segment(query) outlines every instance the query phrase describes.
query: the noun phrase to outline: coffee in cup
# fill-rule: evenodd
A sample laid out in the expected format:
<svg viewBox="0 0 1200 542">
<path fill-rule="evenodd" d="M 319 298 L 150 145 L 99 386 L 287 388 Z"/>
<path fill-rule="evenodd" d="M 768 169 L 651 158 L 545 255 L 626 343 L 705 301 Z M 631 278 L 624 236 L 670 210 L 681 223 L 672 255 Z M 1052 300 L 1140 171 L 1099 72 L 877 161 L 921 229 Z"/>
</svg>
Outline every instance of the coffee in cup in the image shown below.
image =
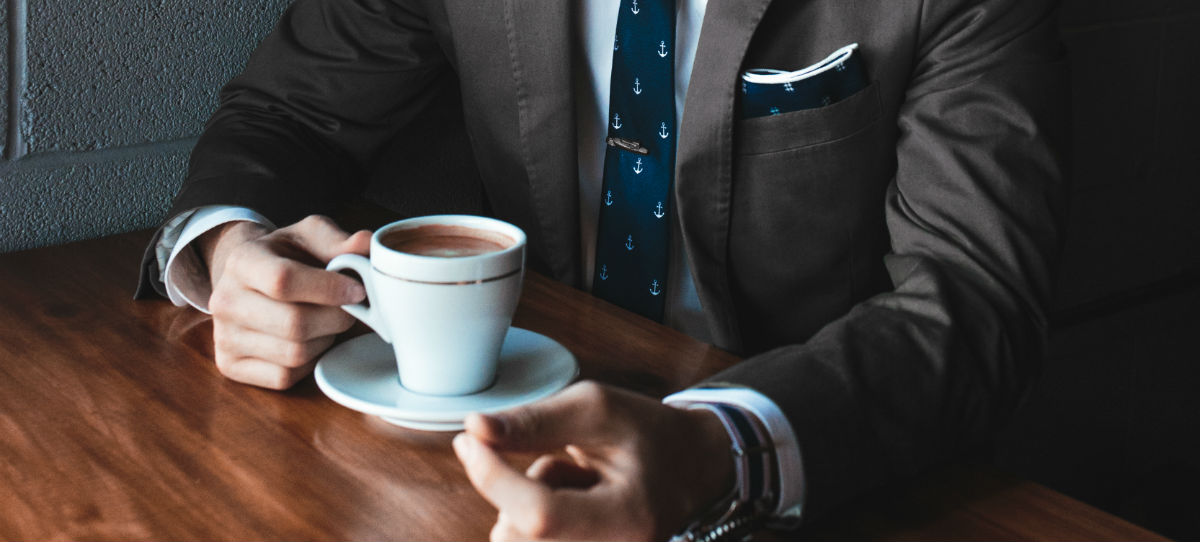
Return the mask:
<svg viewBox="0 0 1200 542">
<path fill-rule="evenodd" d="M 500 351 L 519 298 L 524 270 L 526 236 L 522 230 L 508 223 L 484 217 L 461 215 L 437 215 L 398 221 L 379 229 L 372 237 L 370 259 L 354 254 L 339 255 L 326 266 L 330 271 L 353 270 L 363 279 L 368 303 L 341 307 L 371 327 L 378 335 L 393 346 L 401 385 L 413 392 L 431 395 L 466 395 L 484 390 L 495 381 Z"/>
<path fill-rule="evenodd" d="M 512 246 L 517 241 L 499 232 L 457 225 L 429 224 L 413 228 L 391 230 L 381 237 L 381 244 L 388 249 L 416 255 L 451 258 L 475 256 L 503 250 Z"/>
</svg>

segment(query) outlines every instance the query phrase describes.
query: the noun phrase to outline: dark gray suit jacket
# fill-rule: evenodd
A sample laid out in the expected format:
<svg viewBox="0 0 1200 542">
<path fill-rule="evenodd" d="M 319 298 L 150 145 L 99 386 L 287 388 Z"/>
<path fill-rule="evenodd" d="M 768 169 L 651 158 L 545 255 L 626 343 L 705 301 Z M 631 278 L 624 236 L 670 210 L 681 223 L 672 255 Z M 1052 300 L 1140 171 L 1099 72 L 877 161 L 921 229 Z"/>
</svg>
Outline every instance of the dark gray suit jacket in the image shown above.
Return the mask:
<svg viewBox="0 0 1200 542">
<path fill-rule="evenodd" d="M 1036 0 L 709 0 L 680 131 L 674 195 L 693 275 L 717 345 L 750 357 L 710 383 L 749 386 L 779 403 L 797 434 L 805 466 L 809 513 L 819 512 L 886 479 L 911 474 L 988 437 L 1010 414 L 1042 363 L 1052 264 L 1059 244 L 1066 94 L 1053 2 Z M 521 226 L 529 235 L 531 265 L 570 285 L 581 283 L 572 52 L 573 2 L 565 0 L 299 0 L 257 50 L 244 73 L 224 88 L 221 105 L 193 153 L 189 175 L 172 212 L 221 202 L 253 207 L 279 224 L 289 223 L 357 189 L 362 165 L 429 105 L 458 93 L 473 154 L 493 215 Z M 746 120 L 736 118 L 739 74 L 750 67 L 798 69 L 851 42 L 858 42 L 872 82 L 868 89 L 828 107 Z M 148 258 L 146 283 L 156 287 L 154 263 Z"/>
</svg>

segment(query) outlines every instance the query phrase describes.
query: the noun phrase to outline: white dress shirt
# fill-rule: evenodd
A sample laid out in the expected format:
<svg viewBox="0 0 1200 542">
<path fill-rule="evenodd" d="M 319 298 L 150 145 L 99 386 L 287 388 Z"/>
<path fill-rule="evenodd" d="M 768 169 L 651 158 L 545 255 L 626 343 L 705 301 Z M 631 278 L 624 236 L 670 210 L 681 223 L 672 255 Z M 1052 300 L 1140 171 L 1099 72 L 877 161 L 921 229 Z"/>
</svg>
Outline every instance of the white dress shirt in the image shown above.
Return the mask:
<svg viewBox="0 0 1200 542">
<path fill-rule="evenodd" d="M 576 35 L 581 58 L 576 58 L 575 87 L 582 95 L 575 101 L 578 136 L 581 244 L 584 256 L 585 285 L 590 288 L 593 272 L 607 129 L 609 93 L 613 48 L 620 3 L 614 0 L 581 0 Z M 206 270 L 190 246 L 191 242 L 208 230 L 231 221 L 250 221 L 274 228 L 266 218 L 250 209 L 230 206 L 208 206 L 180 214 L 168 221 L 156 249 L 161 276 L 171 301 L 178 306 L 190 305 L 206 313 L 211 287 Z M 776 451 L 780 492 L 776 515 L 789 518 L 799 517 L 804 499 L 804 482 L 800 451 L 790 424 L 774 402 L 756 391 L 742 388 L 685 390 L 667 397 L 663 402 L 683 408 L 698 402 L 722 403 L 738 408 L 759 420 L 769 433 Z M 664 320 L 669 325 L 705 342 L 712 342 L 684 252 L 677 218 L 672 211 L 670 270 Z M 707 0 L 677 0 L 675 88 L 676 117 L 682 126 L 685 100 Z"/>
</svg>

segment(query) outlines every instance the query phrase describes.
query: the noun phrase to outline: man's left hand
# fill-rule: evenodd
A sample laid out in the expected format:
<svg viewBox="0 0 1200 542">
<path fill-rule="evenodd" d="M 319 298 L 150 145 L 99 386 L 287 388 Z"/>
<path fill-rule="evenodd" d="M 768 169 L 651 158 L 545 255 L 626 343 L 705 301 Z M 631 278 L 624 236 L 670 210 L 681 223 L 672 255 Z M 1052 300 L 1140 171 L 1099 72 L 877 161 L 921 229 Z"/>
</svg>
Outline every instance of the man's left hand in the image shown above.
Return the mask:
<svg viewBox="0 0 1200 542">
<path fill-rule="evenodd" d="M 471 414 L 465 421 L 466 432 L 455 437 L 454 448 L 476 490 L 500 511 L 491 533 L 491 540 L 606 540 L 665 540 L 728 493 L 734 485 L 734 471 L 729 437 L 717 417 L 706 410 L 680 410 L 642 395 L 585 381 L 571 386 L 551 398 L 527 406 L 488 415 Z M 502 451 L 543 453 L 522 475 L 498 454 Z"/>
</svg>

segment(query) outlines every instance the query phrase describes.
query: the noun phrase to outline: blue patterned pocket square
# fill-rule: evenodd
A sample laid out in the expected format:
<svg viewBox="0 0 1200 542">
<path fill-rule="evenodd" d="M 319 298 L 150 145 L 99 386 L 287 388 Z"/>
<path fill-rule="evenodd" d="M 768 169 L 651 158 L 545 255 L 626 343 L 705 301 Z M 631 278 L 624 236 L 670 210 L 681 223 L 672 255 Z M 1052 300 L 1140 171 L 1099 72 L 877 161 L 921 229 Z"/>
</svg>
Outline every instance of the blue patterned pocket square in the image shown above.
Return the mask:
<svg viewBox="0 0 1200 542">
<path fill-rule="evenodd" d="M 826 106 L 844 99 L 868 86 L 866 71 L 855 43 L 842 48 L 820 62 L 801 70 L 789 72 L 769 69 L 752 69 L 743 74 L 741 108 L 742 118 L 758 117 Z"/>
</svg>

